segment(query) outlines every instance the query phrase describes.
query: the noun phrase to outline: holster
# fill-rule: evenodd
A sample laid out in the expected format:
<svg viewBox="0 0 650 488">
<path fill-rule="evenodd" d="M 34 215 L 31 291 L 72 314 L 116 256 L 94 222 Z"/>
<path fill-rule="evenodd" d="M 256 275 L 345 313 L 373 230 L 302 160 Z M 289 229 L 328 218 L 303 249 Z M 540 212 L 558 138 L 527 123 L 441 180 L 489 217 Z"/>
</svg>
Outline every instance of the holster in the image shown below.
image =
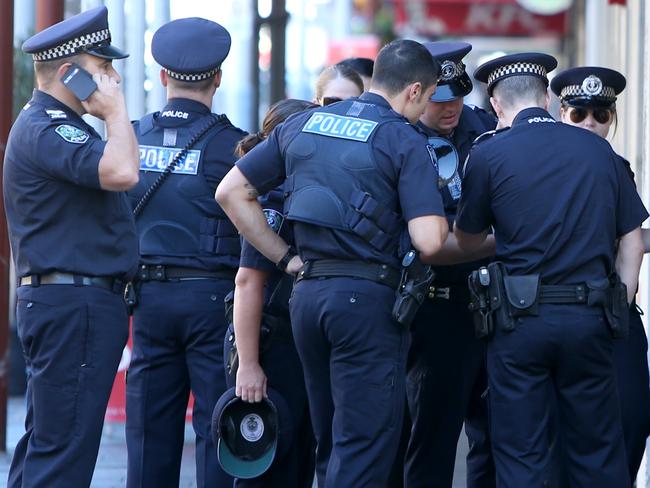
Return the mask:
<svg viewBox="0 0 650 488">
<path fill-rule="evenodd" d="M 406 328 L 410 328 L 416 314 L 426 297 L 431 283 L 436 275 L 430 265 L 424 265 L 413 251 L 408 252 L 403 262 L 402 275 L 392 312 L 393 319 Z"/>
<path fill-rule="evenodd" d="M 489 274 L 486 267 L 482 267 L 478 270 L 472 271 L 468 277 L 468 287 L 470 298 L 468 309 L 472 312 L 475 334 L 478 339 L 486 338 L 492 335 L 493 331 L 493 315 L 490 308 L 489 281 Z"/>
<path fill-rule="evenodd" d="M 601 306 L 604 311 L 608 327 L 613 337 L 619 339 L 623 339 L 629 337 L 629 306 L 627 302 L 627 287 L 620 279 L 617 273 L 612 273 L 609 278 L 605 279 L 587 281 L 586 284 L 589 290 L 587 306 Z"/>
<path fill-rule="evenodd" d="M 129 316 L 133 315 L 134 308 L 137 304 L 137 294 L 134 283 L 130 282 L 125 285 L 124 294 L 123 298 L 126 305 L 128 314 Z"/>
</svg>

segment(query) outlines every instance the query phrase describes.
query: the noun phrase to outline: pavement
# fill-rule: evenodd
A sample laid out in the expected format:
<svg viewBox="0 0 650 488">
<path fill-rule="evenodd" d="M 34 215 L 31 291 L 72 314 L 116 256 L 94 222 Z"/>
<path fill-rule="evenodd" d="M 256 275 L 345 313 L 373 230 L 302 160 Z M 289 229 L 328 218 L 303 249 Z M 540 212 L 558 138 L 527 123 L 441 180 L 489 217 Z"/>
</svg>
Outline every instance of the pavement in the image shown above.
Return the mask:
<svg viewBox="0 0 650 488">
<path fill-rule="evenodd" d="M 126 486 L 126 470 L 127 456 L 125 438 L 124 424 L 118 423 L 105 423 L 95 472 L 90 488 L 122 488 Z M 5 485 L 13 451 L 18 441 L 24 432 L 25 403 L 23 397 L 11 397 L 8 406 L 7 453 L 0 453 L 0 487 Z M 194 457 L 193 434 L 191 425 L 187 423 L 181 470 L 180 488 L 196 487 L 196 480 L 194 474 Z M 466 438 L 463 432 L 458 447 L 453 488 L 465 488 L 465 465 L 464 461 L 467 450 Z"/>
</svg>

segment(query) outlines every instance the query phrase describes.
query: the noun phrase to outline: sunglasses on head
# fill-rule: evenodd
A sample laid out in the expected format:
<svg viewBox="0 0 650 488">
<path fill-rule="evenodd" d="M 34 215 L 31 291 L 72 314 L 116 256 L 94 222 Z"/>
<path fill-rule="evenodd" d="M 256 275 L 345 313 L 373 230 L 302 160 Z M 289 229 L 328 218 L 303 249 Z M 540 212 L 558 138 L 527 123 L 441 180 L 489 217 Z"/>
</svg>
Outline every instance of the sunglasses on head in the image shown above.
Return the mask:
<svg viewBox="0 0 650 488">
<path fill-rule="evenodd" d="M 322 106 L 326 106 L 334 103 L 342 101 L 342 99 L 338 97 L 322 97 Z"/>
<path fill-rule="evenodd" d="M 612 111 L 607 108 L 594 108 L 574 107 L 570 107 L 569 116 L 570 120 L 574 123 L 580 123 L 586 119 L 589 113 L 592 113 L 593 118 L 600 124 L 605 124 L 609 122 L 612 116 Z"/>
</svg>

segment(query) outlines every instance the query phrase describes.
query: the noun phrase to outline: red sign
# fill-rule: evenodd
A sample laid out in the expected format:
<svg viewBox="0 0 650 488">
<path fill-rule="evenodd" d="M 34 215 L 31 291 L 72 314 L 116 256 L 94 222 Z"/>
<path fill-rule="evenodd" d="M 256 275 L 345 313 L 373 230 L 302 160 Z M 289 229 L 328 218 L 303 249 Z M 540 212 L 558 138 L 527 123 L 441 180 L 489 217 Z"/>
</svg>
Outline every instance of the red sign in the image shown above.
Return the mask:
<svg viewBox="0 0 650 488">
<path fill-rule="evenodd" d="M 567 12 L 546 16 L 534 14 L 517 4 L 514 0 L 394 0 L 396 28 L 401 33 L 412 33 L 430 36 L 562 36 L 568 31 L 568 16 Z"/>
</svg>

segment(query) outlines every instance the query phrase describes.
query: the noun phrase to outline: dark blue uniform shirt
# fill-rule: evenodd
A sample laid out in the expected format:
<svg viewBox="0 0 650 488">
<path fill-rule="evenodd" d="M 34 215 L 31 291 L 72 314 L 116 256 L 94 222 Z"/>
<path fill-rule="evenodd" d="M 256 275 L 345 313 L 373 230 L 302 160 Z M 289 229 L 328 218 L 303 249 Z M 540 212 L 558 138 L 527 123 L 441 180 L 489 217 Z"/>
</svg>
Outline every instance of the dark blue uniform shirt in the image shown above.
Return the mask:
<svg viewBox="0 0 650 488">
<path fill-rule="evenodd" d="M 648 215 L 623 165 L 606 140 L 586 130 L 557 122 L 542 108 L 527 108 L 516 116 L 511 127 L 478 144 L 472 149 L 463 182 L 464 186 L 457 218 L 457 227 L 468 233 L 479 233 L 493 225 L 497 244 L 497 259 L 504 262 L 509 273 L 516 274 L 540 273 L 543 281 L 549 284 L 567 284 L 605 277 L 614 269 L 615 239 L 639 227 Z"/>
<path fill-rule="evenodd" d="M 437 173 L 426 146 L 426 137 L 403 117 L 404 125 L 392 123 L 379 126 L 374 137 L 373 156 L 378 168 L 396 181 L 402 215 L 405 221 L 428 215 L 444 216 L 442 200 L 437 189 Z M 237 165 L 247 179 L 261 194 L 277 186 L 285 180 L 284 152 L 294 137 L 300 133 L 313 111 L 309 110 L 293 116 L 275 129 L 267 139 L 238 161 Z M 296 246 L 303 260 L 326 259 L 342 259 L 384 262 L 388 259 L 352 233 L 300 222 L 293 222 L 293 229 Z M 388 102 L 378 94 L 365 93 L 358 99 L 362 102 L 390 108 Z M 386 264 L 399 265 L 396 255 Z"/>
<path fill-rule="evenodd" d="M 420 122 L 418 125 L 428 137 L 442 137 L 448 139 L 455 147 L 458 153 L 459 165 L 457 173 L 449 184 L 440 190 L 443 200 L 445 211 L 449 224 L 451 233 L 456 215 L 458 203 L 462 190 L 463 166 L 475 139 L 486 131 L 493 130 L 496 126 L 496 118 L 481 108 L 464 105 L 461 114 L 458 125 L 450 135 L 440 135 L 436 131 Z M 437 283 L 466 285 L 468 274 L 490 260 L 481 260 L 449 266 L 435 266 Z"/>
<path fill-rule="evenodd" d="M 70 108 L 49 95 L 37 90 L 32 99 L 22 110 L 11 130 L 4 163 L 4 200 L 17 273 L 19 277 L 35 274 L 45 274 L 56 270 L 84 275 L 130 278 L 137 268 L 138 254 L 136 234 L 130 206 L 124 193 L 101 190 L 98 167 L 105 145 L 97 133 Z"/>
</svg>

